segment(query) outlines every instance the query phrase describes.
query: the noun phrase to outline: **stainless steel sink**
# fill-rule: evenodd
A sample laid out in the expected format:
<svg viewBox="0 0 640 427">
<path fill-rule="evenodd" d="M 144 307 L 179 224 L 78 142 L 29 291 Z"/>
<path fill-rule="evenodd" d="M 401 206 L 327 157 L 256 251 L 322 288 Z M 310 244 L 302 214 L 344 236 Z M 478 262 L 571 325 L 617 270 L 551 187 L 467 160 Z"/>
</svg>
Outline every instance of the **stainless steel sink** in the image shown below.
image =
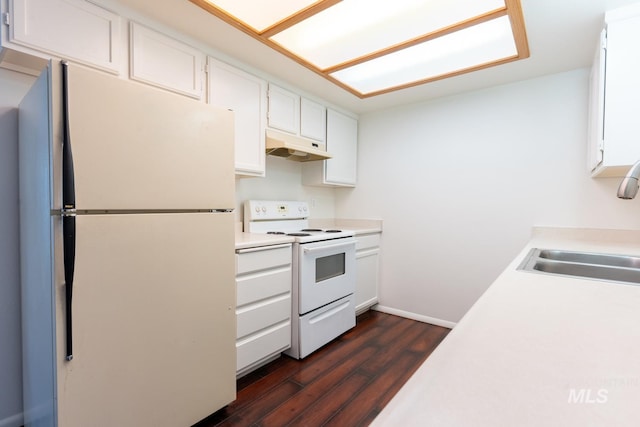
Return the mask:
<svg viewBox="0 0 640 427">
<path fill-rule="evenodd" d="M 551 260 L 600 265 L 617 267 L 640 268 L 640 257 L 623 255 L 602 254 L 598 253 L 577 252 L 560 250 L 550 250 L 546 249 L 539 251 L 539 257 Z"/>
<path fill-rule="evenodd" d="M 519 270 L 549 274 L 579 277 L 596 280 L 618 282 L 627 284 L 640 285 L 640 257 L 634 256 L 581 252 L 533 248 L 527 255 L 518 268 Z"/>
</svg>

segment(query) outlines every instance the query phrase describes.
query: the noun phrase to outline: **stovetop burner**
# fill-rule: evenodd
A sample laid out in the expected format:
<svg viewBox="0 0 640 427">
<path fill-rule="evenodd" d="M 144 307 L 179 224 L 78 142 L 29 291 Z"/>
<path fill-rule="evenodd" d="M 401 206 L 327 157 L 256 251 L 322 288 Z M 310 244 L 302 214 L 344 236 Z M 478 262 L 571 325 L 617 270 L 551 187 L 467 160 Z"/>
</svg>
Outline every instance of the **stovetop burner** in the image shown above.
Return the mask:
<svg viewBox="0 0 640 427">
<path fill-rule="evenodd" d="M 309 223 L 309 207 L 306 202 L 296 201 L 279 201 L 247 200 L 244 206 L 244 231 L 251 233 L 265 233 L 277 237 L 290 236 L 294 244 L 304 244 L 353 237 L 355 233 L 350 230 L 340 230 L 336 225 L 323 228 L 321 223 Z"/>
</svg>

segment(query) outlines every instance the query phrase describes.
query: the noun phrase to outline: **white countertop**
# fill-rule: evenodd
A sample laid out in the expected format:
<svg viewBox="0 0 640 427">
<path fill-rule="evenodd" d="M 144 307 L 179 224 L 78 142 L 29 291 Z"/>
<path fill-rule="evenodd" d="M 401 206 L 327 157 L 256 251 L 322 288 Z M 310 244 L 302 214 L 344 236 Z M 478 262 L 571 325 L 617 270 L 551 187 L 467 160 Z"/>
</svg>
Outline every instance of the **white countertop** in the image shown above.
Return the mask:
<svg viewBox="0 0 640 427">
<path fill-rule="evenodd" d="M 341 219 L 318 219 L 316 220 L 310 220 L 310 227 L 331 228 L 342 228 L 352 230 L 358 235 L 382 232 L 382 220 L 363 220 Z M 252 233 L 242 232 L 242 223 L 236 223 L 235 250 L 286 243 L 290 243 L 294 241 L 294 237 L 279 235 L 270 235 L 258 233 Z"/>
<path fill-rule="evenodd" d="M 235 250 L 248 248 L 275 245 L 287 243 L 291 243 L 295 240 L 293 237 L 284 235 L 277 235 L 254 233 L 236 232 L 235 237 Z"/>
<path fill-rule="evenodd" d="M 640 286 L 523 272 L 515 270 L 531 248 L 566 249 L 594 252 L 640 255 L 640 231 L 567 229 L 537 229 L 529 243 L 470 310 L 373 422 L 372 426 L 449 426 L 453 427 L 548 426 L 640 426 Z"/>
</svg>

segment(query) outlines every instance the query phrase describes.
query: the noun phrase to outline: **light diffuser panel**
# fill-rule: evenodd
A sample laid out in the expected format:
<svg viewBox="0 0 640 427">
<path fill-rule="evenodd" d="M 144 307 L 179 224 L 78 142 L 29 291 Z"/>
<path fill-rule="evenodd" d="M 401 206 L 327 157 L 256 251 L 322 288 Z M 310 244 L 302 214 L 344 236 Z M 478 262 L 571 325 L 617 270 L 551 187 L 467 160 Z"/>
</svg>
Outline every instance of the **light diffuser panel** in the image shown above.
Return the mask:
<svg viewBox="0 0 640 427">
<path fill-rule="evenodd" d="M 251 27 L 259 33 L 276 23 L 317 2 L 317 0 L 260 0 L 256 1 L 238 0 L 205 0 L 209 3 L 225 11 L 240 21 Z"/>
<path fill-rule="evenodd" d="M 517 55 L 517 51 L 509 22 L 509 18 L 506 16 L 481 24 L 378 58 L 332 73 L 331 76 L 361 93 L 370 93 L 433 78 Z"/>
<path fill-rule="evenodd" d="M 505 7 L 505 0 L 344 0 L 339 3 L 275 35 L 270 39 L 286 49 L 322 70 L 368 55 L 372 53 L 437 31 L 441 29 Z"/>
</svg>

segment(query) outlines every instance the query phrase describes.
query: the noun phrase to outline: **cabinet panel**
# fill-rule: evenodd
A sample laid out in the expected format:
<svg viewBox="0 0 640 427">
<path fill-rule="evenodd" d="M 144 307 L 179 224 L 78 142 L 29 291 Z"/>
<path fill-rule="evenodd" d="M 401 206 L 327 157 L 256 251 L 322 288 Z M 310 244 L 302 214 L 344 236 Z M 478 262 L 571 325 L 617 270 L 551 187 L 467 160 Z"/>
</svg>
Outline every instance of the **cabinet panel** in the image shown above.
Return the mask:
<svg viewBox="0 0 640 427">
<path fill-rule="evenodd" d="M 287 294 L 252 305 L 237 308 L 237 338 L 241 339 L 250 334 L 291 318 L 291 296 L 288 292 Z"/>
<path fill-rule="evenodd" d="M 637 48 L 637 41 L 640 36 L 640 5 L 635 4 L 607 12 L 605 16 L 606 26 L 606 38 L 603 43 L 604 47 L 595 58 L 592 69 L 590 119 L 590 166 L 597 165 L 593 175 L 604 177 L 622 177 L 635 162 L 640 159 L 640 145 L 637 141 L 640 137 L 640 123 L 637 119 L 637 111 L 640 105 L 640 80 L 637 76 L 640 69 L 640 54 Z M 603 131 L 602 143 L 598 146 L 597 135 Z M 603 88 L 598 86 L 603 84 Z"/>
<path fill-rule="evenodd" d="M 289 267 L 261 274 L 255 274 L 243 276 L 239 276 L 236 280 L 237 286 L 237 305 L 239 306 L 263 299 L 271 296 L 285 293 L 291 291 L 291 269 Z"/>
<path fill-rule="evenodd" d="M 357 120 L 330 109 L 327 112 L 327 151 L 333 155 L 332 159 L 326 160 L 325 167 L 325 181 L 328 183 L 349 186 L 355 186 L 357 173 L 356 169 L 357 159 Z"/>
<path fill-rule="evenodd" d="M 202 97 L 203 54 L 194 48 L 162 34 L 132 22 L 130 27 L 131 35 L 131 66 L 130 75 L 131 79 L 139 81 L 166 89 L 198 99 Z"/>
<path fill-rule="evenodd" d="M 372 234 L 360 235 L 356 236 L 356 262 L 357 274 L 355 294 L 356 313 L 359 314 L 365 311 L 378 302 L 379 265 L 380 249 L 380 233 L 374 233 Z"/>
<path fill-rule="evenodd" d="M 251 367 L 259 365 L 261 361 L 290 347 L 291 343 L 291 325 L 290 321 L 285 321 L 248 338 L 244 340 L 241 340 L 236 343 L 237 359 L 237 373 L 249 371 Z"/>
<path fill-rule="evenodd" d="M 239 250 L 236 256 L 237 264 L 237 274 L 239 275 L 255 271 L 267 269 L 273 269 L 284 266 L 290 267 L 292 256 L 292 250 L 290 245 L 274 248 L 264 247 L 259 249 Z"/>
<path fill-rule="evenodd" d="M 356 313 L 358 314 L 373 305 L 377 303 L 377 298 L 379 259 L 379 249 L 372 249 L 356 254 L 357 277 L 355 294 L 356 304 Z"/>
<path fill-rule="evenodd" d="M 324 143 L 326 139 L 326 108 L 322 105 L 309 100 L 305 98 L 301 98 L 300 111 L 300 135 L 304 137 L 310 138 Z"/>
<path fill-rule="evenodd" d="M 81 0 L 10 0 L 10 16 L 12 20 L 10 27 L 10 42 L 57 56 L 117 73 L 119 68 L 120 54 L 120 19 L 118 15 L 91 3 Z"/>
<path fill-rule="evenodd" d="M 209 57 L 208 62 L 208 103 L 233 110 L 235 115 L 235 165 L 237 174 L 259 176 L 265 176 L 265 142 L 267 85 L 265 81 L 243 71 Z"/>
<path fill-rule="evenodd" d="M 285 131 L 294 134 L 298 134 L 299 130 L 300 116 L 300 97 L 296 94 L 269 83 L 268 106 L 268 125 L 269 127 Z"/>
</svg>

